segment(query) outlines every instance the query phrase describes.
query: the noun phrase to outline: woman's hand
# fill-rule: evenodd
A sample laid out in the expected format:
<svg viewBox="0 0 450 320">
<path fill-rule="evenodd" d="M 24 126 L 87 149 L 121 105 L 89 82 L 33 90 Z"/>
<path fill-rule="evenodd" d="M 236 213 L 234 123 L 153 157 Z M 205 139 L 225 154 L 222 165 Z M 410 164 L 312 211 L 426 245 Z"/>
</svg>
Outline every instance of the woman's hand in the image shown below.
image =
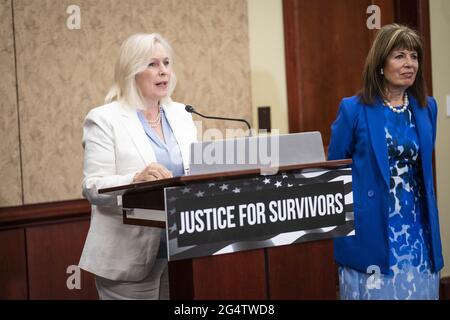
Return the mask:
<svg viewBox="0 0 450 320">
<path fill-rule="evenodd" d="M 173 177 L 172 173 L 166 168 L 160 164 L 158 163 L 151 163 L 151 164 L 147 166 L 144 170 L 134 176 L 133 181 L 134 183 L 139 182 L 152 181 L 169 178 Z"/>
</svg>

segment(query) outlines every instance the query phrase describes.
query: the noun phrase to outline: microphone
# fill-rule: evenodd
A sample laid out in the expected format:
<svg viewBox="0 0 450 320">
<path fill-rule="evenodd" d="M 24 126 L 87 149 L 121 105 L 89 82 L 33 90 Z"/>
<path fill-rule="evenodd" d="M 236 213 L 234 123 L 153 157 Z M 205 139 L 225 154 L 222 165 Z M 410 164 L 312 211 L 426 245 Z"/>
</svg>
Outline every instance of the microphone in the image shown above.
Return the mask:
<svg viewBox="0 0 450 320">
<path fill-rule="evenodd" d="M 250 124 L 244 119 L 230 118 L 225 117 L 207 116 L 195 111 L 194 107 L 190 105 L 186 105 L 185 108 L 185 109 L 187 112 L 196 114 L 200 116 L 201 117 L 209 119 L 226 120 L 243 122 L 246 124 L 249 130 L 249 136 L 252 136 L 252 132 Z"/>
</svg>

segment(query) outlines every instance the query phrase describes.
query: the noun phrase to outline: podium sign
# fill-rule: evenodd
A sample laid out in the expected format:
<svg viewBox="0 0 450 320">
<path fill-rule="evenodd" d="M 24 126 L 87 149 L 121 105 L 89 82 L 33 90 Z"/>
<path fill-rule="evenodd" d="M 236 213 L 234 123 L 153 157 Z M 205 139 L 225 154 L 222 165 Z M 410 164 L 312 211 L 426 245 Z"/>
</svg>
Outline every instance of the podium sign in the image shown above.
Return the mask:
<svg viewBox="0 0 450 320">
<path fill-rule="evenodd" d="M 168 243 L 168 256 L 170 261 L 222 254 L 252 249 L 278 246 L 337 237 L 354 235 L 353 202 L 350 167 L 336 170 L 323 170 L 291 172 L 273 175 L 206 183 L 194 183 L 187 186 L 165 188 L 166 228 Z"/>
</svg>

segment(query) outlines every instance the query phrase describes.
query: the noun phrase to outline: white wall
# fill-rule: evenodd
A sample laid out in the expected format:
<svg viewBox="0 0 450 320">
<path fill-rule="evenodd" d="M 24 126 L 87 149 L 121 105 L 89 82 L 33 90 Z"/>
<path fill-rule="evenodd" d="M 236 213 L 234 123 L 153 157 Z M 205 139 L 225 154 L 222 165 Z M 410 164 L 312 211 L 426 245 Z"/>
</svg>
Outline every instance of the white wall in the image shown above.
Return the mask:
<svg viewBox="0 0 450 320">
<path fill-rule="evenodd" d="M 256 128 L 258 123 L 257 118 L 257 106 L 271 106 L 271 119 L 272 129 L 279 129 L 281 133 L 288 133 L 286 77 L 285 68 L 283 18 L 282 5 L 282 0 L 248 0 L 248 6 L 249 31 L 250 45 L 250 53 L 252 96 L 253 120 L 254 127 Z"/>
</svg>

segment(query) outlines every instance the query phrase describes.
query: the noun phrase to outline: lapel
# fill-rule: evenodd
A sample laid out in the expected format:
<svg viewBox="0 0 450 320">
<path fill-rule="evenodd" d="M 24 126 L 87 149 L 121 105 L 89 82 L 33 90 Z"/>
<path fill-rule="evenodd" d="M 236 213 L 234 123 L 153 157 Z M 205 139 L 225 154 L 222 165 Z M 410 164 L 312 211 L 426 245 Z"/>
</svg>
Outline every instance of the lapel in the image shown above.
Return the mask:
<svg viewBox="0 0 450 320">
<path fill-rule="evenodd" d="M 385 135 L 385 121 L 384 116 L 383 105 L 381 99 L 377 99 L 373 106 L 369 105 L 364 105 L 365 110 L 368 124 L 370 141 L 372 145 L 376 160 L 385 182 L 388 187 L 390 186 L 389 181 L 389 170 L 388 153 L 386 140 Z"/>
<path fill-rule="evenodd" d="M 428 108 L 424 108 L 420 107 L 417 100 L 410 94 L 410 101 L 417 131 L 419 139 L 420 153 L 424 177 L 428 177 L 432 173 L 428 170 L 431 168 L 432 142 L 431 134 L 432 132 L 431 123 L 428 116 Z"/>
<path fill-rule="evenodd" d="M 167 119 L 177 142 L 182 156 L 183 164 L 185 171 L 189 166 L 189 148 L 186 148 L 186 141 L 185 143 L 186 131 L 182 122 L 179 121 L 180 117 L 181 116 L 177 113 L 185 111 L 178 108 L 177 109 L 175 104 L 171 102 L 165 102 L 162 106 L 164 110 Z"/>
<path fill-rule="evenodd" d="M 120 103 L 119 104 L 120 108 L 120 112 L 121 122 L 124 126 L 127 132 L 131 138 L 142 159 L 147 166 L 156 159 L 154 152 L 149 142 L 144 129 L 137 115 L 136 111 Z"/>
</svg>

